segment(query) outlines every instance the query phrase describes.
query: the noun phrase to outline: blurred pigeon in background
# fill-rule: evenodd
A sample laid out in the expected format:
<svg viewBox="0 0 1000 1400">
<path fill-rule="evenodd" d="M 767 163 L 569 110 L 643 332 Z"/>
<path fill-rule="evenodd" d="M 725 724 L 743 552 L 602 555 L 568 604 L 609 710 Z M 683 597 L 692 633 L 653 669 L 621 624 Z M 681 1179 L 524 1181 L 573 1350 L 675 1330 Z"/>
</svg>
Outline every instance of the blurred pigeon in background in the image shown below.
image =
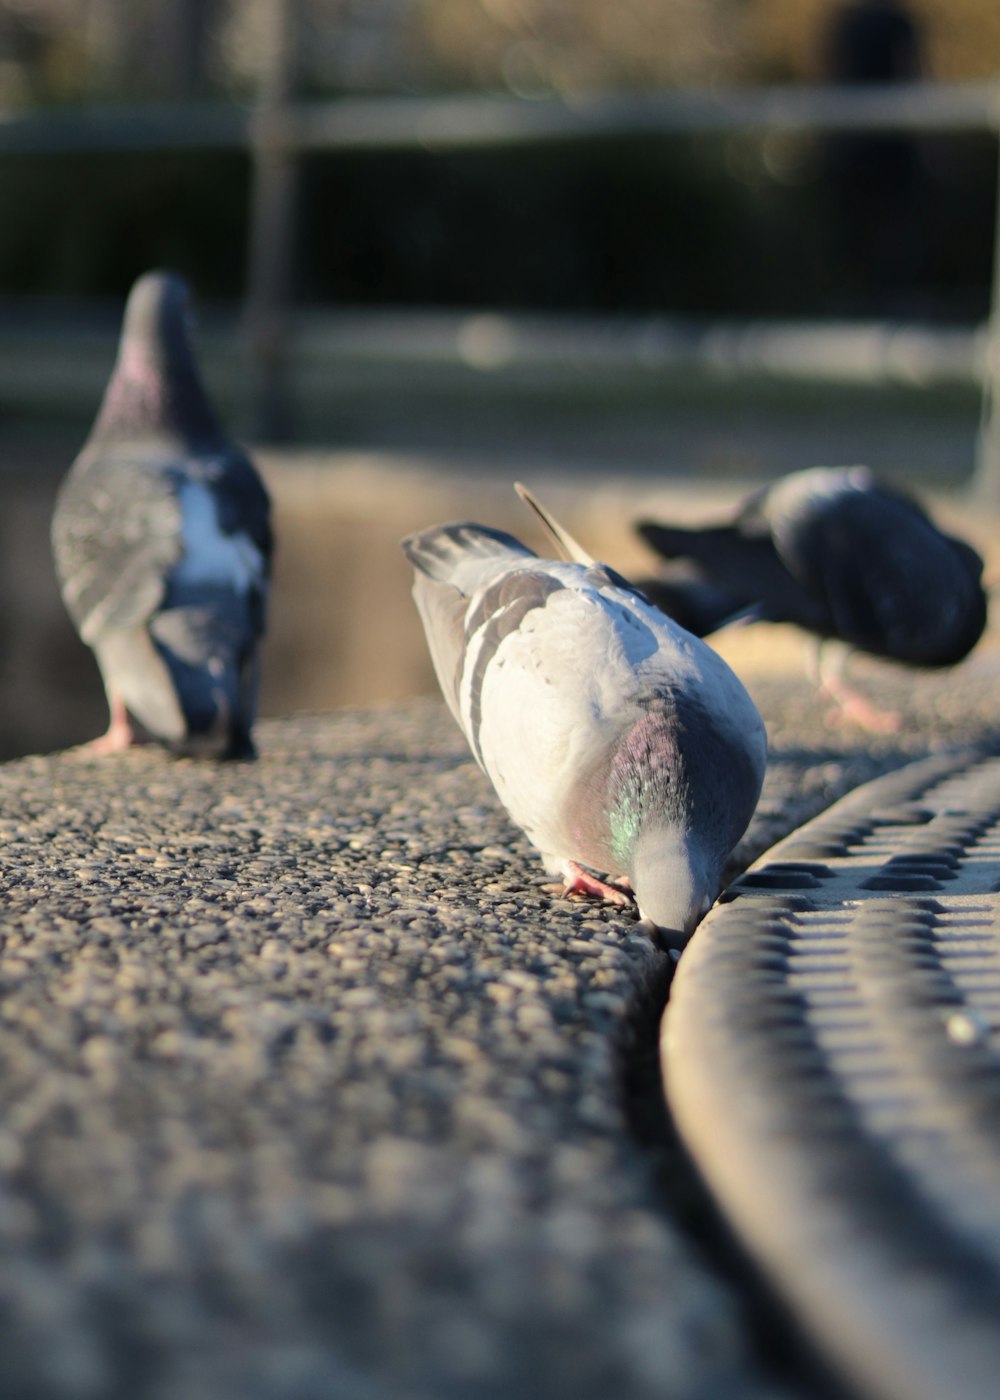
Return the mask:
<svg viewBox="0 0 1000 1400">
<path fill-rule="evenodd" d="M 872 729 L 897 729 L 900 716 L 883 713 L 847 685 L 842 671 L 851 649 L 916 666 L 941 667 L 957 663 L 974 647 L 986 624 L 987 602 L 981 580 L 982 560 L 969 545 L 940 531 L 917 504 L 903 493 L 878 484 L 865 466 L 842 468 L 816 468 L 792 473 L 750 496 L 729 520 L 719 524 L 687 528 L 642 519 L 635 526 L 641 538 L 683 571 L 642 582 L 642 587 L 661 608 L 682 618 L 701 636 L 734 619 L 793 623 L 820 637 L 817 664 L 819 682 L 838 705 L 842 714 Z"/>
<path fill-rule="evenodd" d="M 718 892 L 725 860 L 749 823 L 759 795 L 766 763 L 766 738 L 757 710 L 737 677 L 714 651 L 665 617 L 614 571 L 596 562 L 520 488 L 554 534 L 571 562 L 542 560 L 511 535 L 472 523 L 445 524 L 408 537 L 402 545 L 416 571 L 414 593 L 442 691 L 475 756 L 511 816 L 541 853 L 546 870 L 565 879 L 564 893 L 591 893 L 624 905 L 630 887 L 642 916 L 683 943 Z"/>
<path fill-rule="evenodd" d="M 251 732 L 257 704 L 259 644 L 264 628 L 272 543 L 269 497 L 252 463 L 225 436 L 205 395 L 189 343 L 190 295 L 185 281 L 174 274 L 156 271 L 140 277 L 128 298 L 117 360 L 94 427 L 60 488 L 52 525 L 53 550 L 63 598 L 82 639 L 93 649 L 103 678 L 111 715 L 109 732 L 90 746 L 94 752 L 123 750 L 137 738 L 134 723 L 175 750 L 238 758 L 254 754 Z"/>
</svg>

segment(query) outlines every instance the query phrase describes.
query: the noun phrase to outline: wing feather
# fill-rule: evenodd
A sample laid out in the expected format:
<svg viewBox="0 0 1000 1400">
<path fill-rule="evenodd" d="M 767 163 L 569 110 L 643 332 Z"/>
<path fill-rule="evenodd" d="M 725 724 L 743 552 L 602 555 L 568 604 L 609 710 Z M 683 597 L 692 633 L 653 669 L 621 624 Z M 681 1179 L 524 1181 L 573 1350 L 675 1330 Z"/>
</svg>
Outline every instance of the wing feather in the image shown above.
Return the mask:
<svg viewBox="0 0 1000 1400">
<path fill-rule="evenodd" d="M 176 464 L 168 455 L 136 451 L 101 452 L 78 460 L 60 488 L 53 520 L 52 538 L 55 561 L 66 605 L 84 641 L 91 645 L 107 630 L 129 630 L 151 618 L 162 602 L 169 573 L 182 557 L 181 512 L 176 489 Z"/>
</svg>

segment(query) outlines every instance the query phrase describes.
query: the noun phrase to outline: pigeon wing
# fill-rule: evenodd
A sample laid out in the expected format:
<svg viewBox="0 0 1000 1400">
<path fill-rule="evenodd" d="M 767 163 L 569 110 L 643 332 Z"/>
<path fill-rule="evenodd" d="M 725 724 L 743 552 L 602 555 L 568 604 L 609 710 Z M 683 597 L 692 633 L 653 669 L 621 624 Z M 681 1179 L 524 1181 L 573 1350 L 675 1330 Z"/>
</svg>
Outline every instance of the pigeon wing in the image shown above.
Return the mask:
<svg viewBox="0 0 1000 1400">
<path fill-rule="evenodd" d="M 633 719 L 639 667 L 658 656 L 662 632 L 672 624 L 634 594 L 596 584 L 595 573 L 570 564 L 542 562 L 511 572 L 494 608 L 468 620 L 473 627 L 459 701 L 473 748 L 507 809 L 554 869 L 568 852 L 599 869 L 611 870 L 605 815 L 600 809 L 610 758 L 623 730 Z"/>
<path fill-rule="evenodd" d="M 491 605 L 483 596 L 507 575 L 513 565 L 537 557 L 512 536 L 468 521 L 433 527 L 407 537 L 400 543 L 415 572 L 413 594 L 422 620 L 435 672 L 445 699 L 461 728 L 472 742 L 459 706 L 459 692 L 466 661 L 467 637 L 467 616 L 474 606 L 481 612 Z"/>
<path fill-rule="evenodd" d="M 107 630 L 127 630 L 151 618 L 163 600 L 167 577 L 182 555 L 181 512 L 176 489 L 177 473 L 168 457 L 138 449 L 101 452 L 78 459 L 59 491 L 51 534 L 56 565 L 66 605 L 84 641 L 91 645 Z"/>
<path fill-rule="evenodd" d="M 466 672 L 461 699 L 464 711 L 476 720 L 479 758 L 507 809 L 554 868 L 569 853 L 597 869 L 625 874 L 633 836 L 613 833 L 608 806 L 612 769 L 622 762 L 622 745 L 631 746 L 662 706 L 672 713 L 681 705 L 699 733 L 705 728 L 729 736 L 736 747 L 759 742 L 760 721 L 742 686 L 717 654 L 671 621 L 631 589 L 624 590 L 599 571 L 550 562 L 511 579 L 519 604 L 512 598 L 504 615 L 495 615 L 469 647 L 474 663 Z M 671 802 L 655 775 L 643 781 L 644 803 Z M 648 755 L 652 771 L 670 765 L 666 754 Z M 680 743 L 701 746 L 694 730 Z"/>
</svg>

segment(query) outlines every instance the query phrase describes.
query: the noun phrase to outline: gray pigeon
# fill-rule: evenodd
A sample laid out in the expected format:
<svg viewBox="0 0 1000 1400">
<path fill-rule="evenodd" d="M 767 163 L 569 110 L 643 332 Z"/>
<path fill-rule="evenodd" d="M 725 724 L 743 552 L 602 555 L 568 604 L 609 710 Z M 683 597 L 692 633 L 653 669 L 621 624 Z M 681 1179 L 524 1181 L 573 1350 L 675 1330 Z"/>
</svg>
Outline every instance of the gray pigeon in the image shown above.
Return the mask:
<svg viewBox="0 0 1000 1400">
<path fill-rule="evenodd" d="M 185 281 L 174 274 L 156 271 L 140 277 L 129 295 L 116 365 L 91 434 L 60 488 L 52 525 L 53 552 L 64 601 L 83 640 L 93 649 L 103 678 L 111 715 L 110 730 L 90 747 L 101 753 L 125 748 L 137 737 L 134 723 L 176 751 L 240 757 L 253 755 L 251 732 L 257 704 L 259 643 L 263 632 L 272 547 L 269 497 L 252 463 L 226 438 L 205 395 L 189 343 L 190 295 Z"/>
<path fill-rule="evenodd" d="M 473 523 L 445 524 L 405 538 L 402 547 L 416 570 L 414 594 L 442 692 L 480 764 L 509 813 L 541 853 L 546 871 L 563 876 L 566 893 L 588 893 L 625 904 L 632 889 L 641 916 L 683 943 L 717 894 L 725 861 L 751 819 L 766 765 L 766 737 L 758 712 L 738 678 L 715 652 L 660 613 L 620 575 L 593 560 L 519 488 L 549 526 L 572 562 L 542 560 L 511 535 Z"/>
<path fill-rule="evenodd" d="M 866 467 L 816 468 L 791 473 L 747 498 L 729 520 L 692 529 L 643 519 L 635 527 L 644 540 L 668 560 L 681 562 L 684 573 L 642 582 L 652 599 L 704 635 L 732 618 L 794 623 L 820 638 L 819 678 L 843 712 L 870 728 L 897 728 L 900 717 L 883 714 L 848 686 L 840 673 L 849 650 L 855 649 L 906 664 L 925 667 L 949 666 L 961 660 L 979 640 L 987 619 L 986 596 L 981 582 L 982 560 L 968 544 L 941 531 L 912 498 L 879 483 Z M 831 653 L 836 665 L 824 665 Z"/>
</svg>

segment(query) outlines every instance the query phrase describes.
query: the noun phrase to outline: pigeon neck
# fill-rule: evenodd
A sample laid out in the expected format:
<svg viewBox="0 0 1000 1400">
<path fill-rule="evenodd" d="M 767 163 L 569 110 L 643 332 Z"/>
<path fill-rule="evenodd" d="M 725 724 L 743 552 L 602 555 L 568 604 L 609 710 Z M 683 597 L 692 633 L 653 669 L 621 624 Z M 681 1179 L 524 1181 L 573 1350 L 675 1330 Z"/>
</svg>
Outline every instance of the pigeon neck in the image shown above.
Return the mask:
<svg viewBox="0 0 1000 1400">
<path fill-rule="evenodd" d="M 679 748 L 676 713 L 668 701 L 660 699 L 638 719 L 615 752 L 611 770 L 607 804 L 612 848 L 622 870 L 627 870 L 647 822 L 659 823 L 683 819 L 687 787 L 684 761 Z"/>
<path fill-rule="evenodd" d="M 629 875 L 641 914 L 659 927 L 687 938 L 710 904 L 715 892 L 715 875 L 703 841 L 699 839 L 697 813 L 692 797 L 692 777 L 682 743 L 684 716 L 675 699 L 661 695 L 650 702 L 618 748 L 612 766 L 608 808 L 611 845 L 620 869 Z"/>
<path fill-rule="evenodd" d="M 201 387 L 189 354 L 168 354 L 125 342 L 95 425 L 95 436 L 120 436 L 159 431 L 178 436 L 189 445 L 207 444 L 221 437 L 218 421 Z"/>
</svg>

